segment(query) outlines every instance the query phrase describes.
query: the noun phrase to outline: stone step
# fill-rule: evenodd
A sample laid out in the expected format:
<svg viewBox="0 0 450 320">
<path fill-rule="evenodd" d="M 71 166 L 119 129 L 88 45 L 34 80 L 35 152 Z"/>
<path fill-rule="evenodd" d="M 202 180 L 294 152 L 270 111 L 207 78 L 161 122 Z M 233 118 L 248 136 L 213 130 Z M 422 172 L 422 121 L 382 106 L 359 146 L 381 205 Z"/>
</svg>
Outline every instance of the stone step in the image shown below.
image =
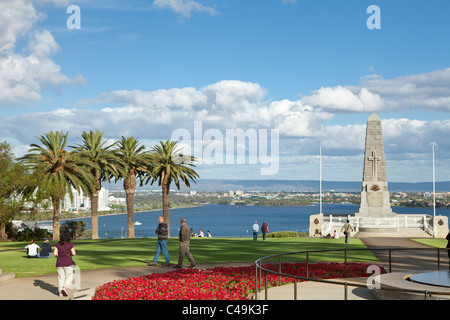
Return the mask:
<svg viewBox="0 0 450 320">
<path fill-rule="evenodd" d="M 15 274 L 13 273 L 2 273 L 2 269 L 0 269 L 0 282 L 9 281 L 7 280 L 13 279 L 15 278 Z"/>
</svg>

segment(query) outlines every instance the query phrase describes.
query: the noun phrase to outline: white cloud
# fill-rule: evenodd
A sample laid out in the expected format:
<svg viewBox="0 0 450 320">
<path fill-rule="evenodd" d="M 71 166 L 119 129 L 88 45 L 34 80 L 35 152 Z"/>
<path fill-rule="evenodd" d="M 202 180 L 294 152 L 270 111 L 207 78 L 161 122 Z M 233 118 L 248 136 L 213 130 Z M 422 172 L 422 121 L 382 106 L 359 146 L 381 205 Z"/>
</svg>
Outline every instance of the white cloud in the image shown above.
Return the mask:
<svg viewBox="0 0 450 320">
<path fill-rule="evenodd" d="M 332 100 L 318 100 L 324 96 L 325 90 L 310 96 L 321 102 L 321 107 L 305 103 L 306 99 L 298 100 L 285 99 L 273 101 L 267 98 L 267 90 L 256 83 L 233 80 L 224 80 L 200 88 L 188 87 L 156 90 L 152 91 L 134 90 L 121 90 L 104 93 L 93 99 L 86 101 L 82 108 L 60 108 L 51 112 L 32 113 L 0 119 L 0 136 L 19 144 L 18 150 L 27 150 L 23 146 L 35 142 L 35 138 L 51 130 L 69 131 L 71 139 L 79 137 L 82 131 L 97 130 L 103 131 L 106 138 L 117 139 L 122 135 L 138 137 L 141 141 L 156 141 L 168 139 L 176 129 L 186 129 L 193 135 L 194 121 L 202 121 L 203 133 L 212 128 L 226 136 L 226 129 L 278 129 L 280 134 L 280 173 L 290 180 L 289 169 L 296 167 L 305 175 L 311 175 L 315 164 L 311 162 L 318 153 L 320 144 L 328 162 L 327 167 L 340 172 L 329 172 L 329 174 L 346 180 L 357 180 L 362 171 L 353 169 L 361 166 L 361 156 L 363 152 L 366 123 L 342 125 L 330 125 L 326 123 L 333 118 L 333 114 L 323 107 L 327 103 L 332 106 Z M 403 118 L 397 119 L 382 119 L 384 144 L 386 156 L 391 172 L 404 172 L 402 165 L 406 163 L 415 165 L 416 169 L 429 164 L 430 142 L 437 141 L 440 160 L 450 158 L 450 139 L 450 120 L 429 121 Z M 345 107 L 344 101 L 354 101 L 354 111 L 361 105 L 377 104 L 376 100 L 367 88 L 360 88 L 355 101 L 350 93 L 356 92 L 342 86 L 337 89 L 329 91 L 337 96 L 341 93 L 341 108 Z M 391 179 L 399 181 L 404 178 L 392 175 Z M 103 108 L 93 109 L 93 101 Z M 39 53 L 43 50 L 33 49 Z M 51 40 L 43 35 L 43 39 Z"/>
<path fill-rule="evenodd" d="M 122 135 L 132 135 L 145 139 L 167 139 L 175 129 L 182 128 L 193 131 L 194 121 L 202 121 L 203 129 L 216 128 L 224 134 L 226 129 L 239 128 L 245 130 L 252 128 L 278 129 L 282 140 L 286 140 L 287 153 L 298 152 L 305 154 L 314 154 L 320 143 L 328 152 L 350 155 L 358 154 L 364 147 L 365 123 L 344 125 L 326 125 L 327 121 L 332 120 L 333 114 L 298 101 L 285 99 L 277 101 L 266 101 L 267 91 L 256 83 L 227 80 L 211 84 L 198 89 L 193 87 L 165 89 L 152 91 L 122 90 L 102 94 L 95 99 L 103 108 L 96 110 L 86 108 L 74 109 L 61 108 L 51 112 L 27 114 L 0 120 L 0 135 L 24 141 L 51 130 L 71 130 L 71 135 L 78 136 L 82 130 L 102 130 L 109 138 L 118 138 Z M 450 120 L 430 121 L 407 119 L 383 119 L 384 147 L 392 153 L 419 153 L 428 152 L 430 141 L 437 141 L 441 148 L 450 149 L 450 143 L 446 139 L 450 134 Z"/>
<path fill-rule="evenodd" d="M 303 98 L 302 101 L 306 104 L 308 104 L 328 110 L 338 112 L 373 112 L 382 110 L 384 104 L 382 98 L 377 94 L 370 92 L 365 87 L 354 89 L 347 87 L 338 86 L 336 87 L 326 87 L 315 91 L 310 95 Z"/>
<path fill-rule="evenodd" d="M 159 8 L 169 9 L 182 16 L 188 18 L 190 17 L 192 12 L 205 12 L 209 14 L 213 15 L 217 14 L 216 10 L 212 7 L 201 4 L 199 1 L 187 0 L 154 0 L 154 5 Z"/>
<path fill-rule="evenodd" d="M 107 112 L 113 123 L 123 122 L 132 118 L 159 126 L 163 125 L 173 128 L 192 128 L 194 121 L 202 121 L 205 127 L 217 128 L 223 130 L 230 128 L 267 128 L 278 129 L 282 135 L 299 137 L 306 136 L 311 136 L 322 126 L 324 121 L 331 119 L 332 114 L 307 106 L 303 106 L 301 101 L 282 100 L 278 101 L 264 101 L 267 91 L 256 83 L 238 81 L 234 80 L 224 80 L 198 89 L 191 87 L 146 92 L 138 90 L 129 91 L 123 90 L 103 94 L 98 97 L 98 103 L 104 102 L 123 105 L 119 107 L 109 107 L 101 110 Z"/>
<path fill-rule="evenodd" d="M 388 79 L 384 79 L 376 75 L 369 76 L 362 79 L 360 86 L 346 86 L 326 87 L 313 91 L 310 95 L 306 96 L 302 99 L 303 103 L 322 108 L 331 112 L 369 112 L 404 111 L 419 109 L 427 111 L 446 112 L 450 112 L 450 68 L 446 69 L 438 70 L 426 73 Z"/>
<path fill-rule="evenodd" d="M 61 68 L 51 60 L 50 56 L 60 50 L 58 45 L 50 32 L 46 30 L 40 31 L 33 29 L 36 22 L 44 18 L 43 14 L 36 10 L 34 3 L 42 4 L 49 3 L 61 4 L 65 1 L 51 0 L 32 1 L 28 0 L 5 0 L 0 3 L 0 21 L 2 21 L 2 28 L 0 28 L 0 106 L 5 106 L 29 104 L 42 100 L 41 91 L 47 89 L 52 89 L 58 92 L 63 84 L 84 84 L 84 79 L 80 76 L 72 79 L 61 73 Z M 16 43 L 22 36 L 30 39 L 27 47 L 21 50 L 16 50 Z"/>
</svg>

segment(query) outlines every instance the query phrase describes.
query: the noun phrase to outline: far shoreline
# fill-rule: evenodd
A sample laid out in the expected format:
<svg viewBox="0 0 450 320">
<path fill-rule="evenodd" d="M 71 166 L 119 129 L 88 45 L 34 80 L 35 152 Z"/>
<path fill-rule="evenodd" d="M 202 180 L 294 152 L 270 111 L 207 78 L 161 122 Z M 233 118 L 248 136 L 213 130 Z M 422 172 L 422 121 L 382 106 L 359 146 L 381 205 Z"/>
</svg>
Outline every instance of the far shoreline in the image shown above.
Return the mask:
<svg viewBox="0 0 450 320">
<path fill-rule="evenodd" d="M 93 217 L 89 214 L 90 215 L 84 215 L 79 217 L 73 218 L 68 218 L 60 219 L 60 221 L 66 221 L 82 219 L 89 218 Z M 98 214 L 98 217 L 109 216 L 125 215 L 128 213 L 126 212 L 122 212 L 120 213 L 102 214 Z M 202 203 L 201 205 L 191 206 L 182 207 L 170 208 L 170 210 L 172 210 L 190 208 L 202 207 L 203 205 Z M 143 213 L 150 212 L 161 211 L 164 209 L 160 208 L 162 209 L 156 209 L 141 211 L 136 211 L 133 213 Z M 53 222 L 53 220 L 38 220 L 35 222 L 42 223 Z"/>
</svg>

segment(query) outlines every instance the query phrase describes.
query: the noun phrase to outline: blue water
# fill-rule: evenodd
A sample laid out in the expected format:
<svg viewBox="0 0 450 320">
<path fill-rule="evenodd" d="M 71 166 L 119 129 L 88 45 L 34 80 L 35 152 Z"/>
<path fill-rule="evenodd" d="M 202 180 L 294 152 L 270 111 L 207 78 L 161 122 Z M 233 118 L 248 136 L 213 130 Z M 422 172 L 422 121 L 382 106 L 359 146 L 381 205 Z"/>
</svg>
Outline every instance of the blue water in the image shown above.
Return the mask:
<svg viewBox="0 0 450 320">
<path fill-rule="evenodd" d="M 171 237 L 177 237 L 180 217 L 185 217 L 188 225 L 198 234 L 200 228 L 206 234 L 208 229 L 213 237 L 252 237 L 252 226 L 255 219 L 261 227 L 263 220 L 267 222 L 270 232 L 279 231 L 287 231 L 308 232 L 310 215 L 319 213 L 319 206 L 250 206 L 228 205 L 205 205 L 198 207 L 174 209 L 170 210 Z M 118 238 L 127 236 L 127 214 L 99 216 L 99 238 Z M 162 210 L 155 211 L 135 213 L 135 221 L 139 221 L 143 225 L 135 225 L 135 237 L 156 237 L 155 233 L 158 223 L 158 216 L 162 214 Z M 358 211 L 360 205 L 342 204 L 323 204 L 323 213 L 328 214 L 353 214 Z M 399 214 L 426 214 L 433 215 L 433 208 L 416 208 L 396 207 L 392 210 Z M 438 209 L 435 214 L 450 217 L 450 209 Z M 90 218 L 78 219 L 85 221 L 90 230 Z"/>
</svg>

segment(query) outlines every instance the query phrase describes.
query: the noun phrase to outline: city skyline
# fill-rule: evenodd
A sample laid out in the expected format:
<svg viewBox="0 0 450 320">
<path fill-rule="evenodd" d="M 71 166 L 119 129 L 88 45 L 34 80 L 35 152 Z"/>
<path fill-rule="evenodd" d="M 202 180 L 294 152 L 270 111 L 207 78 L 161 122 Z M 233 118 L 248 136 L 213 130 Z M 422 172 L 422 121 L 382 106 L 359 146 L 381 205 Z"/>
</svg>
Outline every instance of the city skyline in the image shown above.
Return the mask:
<svg viewBox="0 0 450 320">
<path fill-rule="evenodd" d="M 124 136 L 135 136 L 149 149 L 160 141 L 169 139 L 177 132 L 183 132 L 193 139 L 188 149 L 200 159 L 196 169 L 202 179 L 260 179 L 319 180 L 319 148 L 322 148 L 323 179 L 330 181 L 361 181 L 366 121 L 375 112 L 382 120 L 388 182 L 432 182 L 432 143 L 435 143 L 436 181 L 450 181 L 450 75 L 448 34 L 450 27 L 446 22 L 450 4 L 443 1 L 375 1 L 249 0 L 156 0 L 152 1 L 86 0 L 5 0 L 0 3 L 0 18 L 5 26 L 0 32 L 0 139 L 13 145 L 16 157 L 26 153 L 31 143 L 37 143 L 36 137 L 53 130 L 69 131 L 69 137 L 75 144 L 82 131 L 99 130 L 113 142 Z M 258 152 L 251 154 L 252 142 L 227 147 L 229 130 L 255 133 L 255 147 L 265 143 L 268 158 Z M 202 127 L 201 135 L 194 138 L 199 122 Z M 378 17 L 370 9 L 373 5 L 380 10 Z M 379 22 L 379 28 L 369 28 L 372 22 Z M 270 153 L 278 147 L 278 154 Z"/>
</svg>

